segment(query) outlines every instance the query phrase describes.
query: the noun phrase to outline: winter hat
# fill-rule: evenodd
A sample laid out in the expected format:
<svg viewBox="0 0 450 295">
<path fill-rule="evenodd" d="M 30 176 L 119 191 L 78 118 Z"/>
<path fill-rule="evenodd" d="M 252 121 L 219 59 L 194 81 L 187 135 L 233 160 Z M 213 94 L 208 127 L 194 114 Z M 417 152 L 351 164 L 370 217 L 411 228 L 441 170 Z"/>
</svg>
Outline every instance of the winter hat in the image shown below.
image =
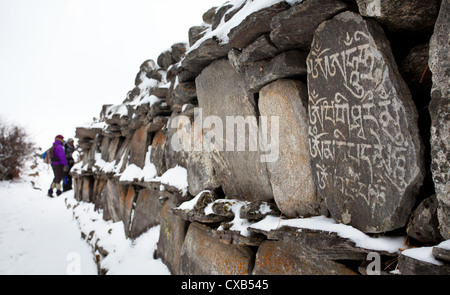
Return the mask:
<svg viewBox="0 0 450 295">
<path fill-rule="evenodd" d="M 64 137 L 61 135 L 57 135 L 55 138 L 55 140 L 57 140 L 61 142 L 64 142 Z"/>
<path fill-rule="evenodd" d="M 73 138 L 69 138 L 67 141 L 67 143 L 73 142 L 74 141 Z"/>
</svg>

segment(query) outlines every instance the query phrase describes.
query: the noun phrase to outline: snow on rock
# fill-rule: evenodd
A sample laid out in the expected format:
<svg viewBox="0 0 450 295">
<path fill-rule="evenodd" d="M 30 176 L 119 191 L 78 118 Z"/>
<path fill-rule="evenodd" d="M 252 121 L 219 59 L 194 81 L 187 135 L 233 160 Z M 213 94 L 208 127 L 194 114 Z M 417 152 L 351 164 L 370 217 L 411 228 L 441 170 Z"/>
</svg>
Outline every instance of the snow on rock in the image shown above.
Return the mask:
<svg viewBox="0 0 450 295">
<path fill-rule="evenodd" d="M 232 29 L 238 26 L 250 15 L 255 12 L 260 10 L 271 6 L 276 4 L 280 2 L 286 2 L 292 5 L 292 4 L 301 2 L 304 0 L 261 0 L 255 1 L 237 0 L 233 0 L 225 3 L 223 6 L 228 5 L 232 5 L 232 7 L 226 12 L 229 13 L 238 9 L 243 6 L 232 18 L 225 22 L 225 14 L 220 23 L 215 30 L 212 30 L 211 25 L 207 30 L 203 37 L 190 47 L 187 53 L 197 48 L 205 41 L 212 38 L 217 38 L 221 44 L 225 44 L 229 42 L 229 38 L 228 35 Z"/>
<path fill-rule="evenodd" d="M 105 270 L 107 275 L 136 275 L 140 274 L 153 275 L 168 275 L 170 273 L 166 265 L 164 265 L 160 259 L 153 259 L 153 253 L 155 252 L 160 232 L 159 226 L 151 228 L 134 241 L 126 238 L 124 231 L 124 225 L 122 221 L 118 222 L 104 221 L 102 216 L 102 212 L 94 210 L 94 204 L 76 201 L 72 196 L 66 199 L 67 206 L 72 209 L 81 232 L 87 235 L 86 240 L 95 251 L 95 255 L 102 257 L 100 264 L 101 269 Z M 102 256 L 107 253 L 106 257 Z"/>
<path fill-rule="evenodd" d="M 155 178 L 156 181 L 160 181 L 163 184 L 169 185 L 174 187 L 180 190 L 184 194 L 188 193 L 187 192 L 188 187 L 187 174 L 187 169 L 177 165 L 176 167 L 169 169 L 160 177 Z"/>
<path fill-rule="evenodd" d="M 435 258 L 432 252 L 433 247 L 418 247 L 420 248 L 416 248 L 408 249 L 402 252 L 402 256 L 403 255 L 410 257 L 414 259 L 441 266 L 443 263 Z M 444 249 L 450 250 L 450 240 L 447 240 L 443 242 L 435 246 Z"/>
<path fill-rule="evenodd" d="M 204 193 L 210 193 L 210 191 L 209 190 L 205 190 L 197 194 L 197 196 L 192 199 L 188 201 L 184 202 L 175 209 L 184 210 L 193 210 L 195 206 L 200 198 Z M 205 215 L 206 213 L 206 207 L 205 209 Z"/>
<path fill-rule="evenodd" d="M 267 231 L 274 230 L 286 226 L 297 228 L 302 229 L 321 230 L 319 231 L 333 232 L 337 233 L 340 237 L 348 239 L 352 241 L 359 247 L 372 250 L 385 251 L 392 253 L 398 252 L 400 248 L 404 248 L 405 247 L 404 243 L 405 237 L 381 237 L 375 238 L 367 235 L 355 228 L 351 226 L 336 223 L 333 219 L 323 216 L 319 216 L 308 218 L 284 219 L 274 216 L 269 215 L 259 222 L 251 225 L 251 228 Z"/>
</svg>

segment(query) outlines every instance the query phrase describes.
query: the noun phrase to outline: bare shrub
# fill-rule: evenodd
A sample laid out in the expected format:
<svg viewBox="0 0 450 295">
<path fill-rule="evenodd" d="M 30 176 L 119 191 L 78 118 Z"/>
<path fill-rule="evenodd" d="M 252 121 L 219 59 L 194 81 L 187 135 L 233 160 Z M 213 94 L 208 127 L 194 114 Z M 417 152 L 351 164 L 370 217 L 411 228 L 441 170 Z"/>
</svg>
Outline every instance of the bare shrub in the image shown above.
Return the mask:
<svg viewBox="0 0 450 295">
<path fill-rule="evenodd" d="M 6 123 L 0 120 L 0 180 L 11 180 L 20 177 L 20 173 L 24 167 L 26 162 L 32 157 L 35 149 L 35 144 L 30 139 L 26 131 L 22 127 Z"/>
</svg>

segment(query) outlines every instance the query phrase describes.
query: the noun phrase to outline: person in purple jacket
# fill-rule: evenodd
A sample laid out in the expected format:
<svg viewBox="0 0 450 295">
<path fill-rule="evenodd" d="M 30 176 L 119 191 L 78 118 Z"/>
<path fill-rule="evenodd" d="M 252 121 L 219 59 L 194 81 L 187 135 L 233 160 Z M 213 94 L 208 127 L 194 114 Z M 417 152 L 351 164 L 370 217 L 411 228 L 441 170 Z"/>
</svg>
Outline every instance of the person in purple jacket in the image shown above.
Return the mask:
<svg viewBox="0 0 450 295">
<path fill-rule="evenodd" d="M 68 165 L 65 154 L 64 147 L 64 137 L 61 135 L 57 135 L 53 144 L 53 157 L 51 165 L 54 174 L 54 178 L 50 188 L 48 192 L 48 197 L 53 197 L 53 189 L 56 188 L 56 195 L 58 196 L 62 194 L 61 187 L 61 182 L 64 177 L 64 171 L 68 169 Z"/>
</svg>

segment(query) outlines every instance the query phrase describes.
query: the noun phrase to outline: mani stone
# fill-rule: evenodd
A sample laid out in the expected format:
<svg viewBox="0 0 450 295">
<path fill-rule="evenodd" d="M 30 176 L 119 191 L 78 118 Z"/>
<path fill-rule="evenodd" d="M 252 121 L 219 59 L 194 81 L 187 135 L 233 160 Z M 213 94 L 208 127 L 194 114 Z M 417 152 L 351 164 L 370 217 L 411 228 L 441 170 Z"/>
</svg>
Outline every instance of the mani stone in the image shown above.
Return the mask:
<svg viewBox="0 0 450 295">
<path fill-rule="evenodd" d="M 311 172 L 310 157 L 308 141 L 307 92 L 307 86 L 299 81 L 280 79 L 262 88 L 260 92 L 259 107 L 261 116 L 266 116 L 272 125 L 271 118 L 275 115 L 279 120 L 279 155 L 277 161 L 267 162 L 267 167 L 275 201 L 282 213 L 288 217 L 306 216 L 327 214 L 327 210 L 317 192 Z"/>
<path fill-rule="evenodd" d="M 444 239 L 450 239 L 450 58 L 449 54 L 450 46 L 450 0 L 443 0 L 440 12 L 430 41 L 429 62 L 429 67 L 432 73 L 432 80 L 433 84 L 431 92 L 431 100 L 429 108 L 432 123 L 431 126 L 431 170 L 438 200 L 438 217 L 441 233 Z"/>
<path fill-rule="evenodd" d="M 390 231 L 404 226 L 407 222 L 424 177 L 423 148 L 417 125 L 418 113 L 412 101 L 410 92 L 399 73 L 388 42 L 381 27 L 371 20 L 365 20 L 360 16 L 352 12 L 345 12 L 321 24 L 315 32 L 312 48 L 307 60 L 308 72 L 309 114 L 309 139 L 313 176 L 317 186 L 333 218 L 339 222 L 351 225 L 366 233 L 376 233 Z"/>
<path fill-rule="evenodd" d="M 257 145 L 259 129 L 257 125 L 257 119 L 256 104 L 253 96 L 245 90 L 246 84 L 243 74 L 237 73 L 227 59 L 216 60 L 206 68 L 202 72 L 196 79 L 196 85 L 199 105 L 202 111 L 204 137 L 213 137 L 208 142 L 215 143 L 212 149 L 214 169 L 225 193 L 230 198 L 249 201 L 260 200 L 268 200 L 273 198 L 272 190 L 267 173 L 266 163 L 262 160 L 268 152 L 262 152 Z M 239 140 L 244 135 L 245 147 L 239 146 Z M 226 133 L 230 133 L 234 130 L 233 138 L 228 138 Z"/>
</svg>

